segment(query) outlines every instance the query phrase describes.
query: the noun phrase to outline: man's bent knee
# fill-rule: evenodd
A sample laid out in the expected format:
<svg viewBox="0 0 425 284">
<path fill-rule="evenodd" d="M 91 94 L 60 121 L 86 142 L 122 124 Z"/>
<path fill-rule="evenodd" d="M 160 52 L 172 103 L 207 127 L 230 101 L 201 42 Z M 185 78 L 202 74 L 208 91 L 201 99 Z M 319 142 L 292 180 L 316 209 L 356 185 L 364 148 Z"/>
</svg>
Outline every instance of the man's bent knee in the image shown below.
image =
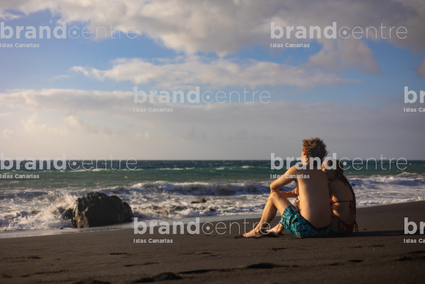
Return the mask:
<svg viewBox="0 0 425 284">
<path fill-rule="evenodd" d="M 268 196 L 269 200 L 271 198 L 276 198 L 280 197 L 281 193 L 282 192 L 271 191 L 269 197 Z"/>
</svg>

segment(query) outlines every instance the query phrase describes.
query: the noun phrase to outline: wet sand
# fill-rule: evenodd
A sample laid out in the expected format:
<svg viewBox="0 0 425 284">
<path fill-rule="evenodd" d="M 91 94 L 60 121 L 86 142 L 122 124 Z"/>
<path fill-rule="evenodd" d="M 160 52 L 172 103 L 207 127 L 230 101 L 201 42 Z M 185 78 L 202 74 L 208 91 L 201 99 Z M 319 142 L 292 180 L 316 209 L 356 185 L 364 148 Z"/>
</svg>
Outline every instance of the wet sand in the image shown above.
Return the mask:
<svg viewBox="0 0 425 284">
<path fill-rule="evenodd" d="M 404 235 L 404 216 L 417 224 L 421 221 L 425 221 L 425 202 L 415 202 L 358 209 L 357 218 L 361 230 L 357 233 L 342 237 L 329 237 L 317 239 L 299 239 L 285 231 L 285 235 L 274 238 L 246 239 L 238 237 L 243 231 L 243 220 L 222 222 L 218 227 L 227 227 L 222 235 L 216 233 L 193 235 L 188 233 L 185 226 L 185 234 L 163 235 L 156 232 L 152 234 L 135 235 L 133 230 L 125 230 L 19 238 L 7 239 L 0 239 L 0 283 L 135 283 L 167 281 L 167 283 L 281 283 L 288 281 L 295 283 L 423 283 L 425 276 L 425 244 L 419 242 L 425 239 L 425 235 Z M 172 243 L 149 243 L 149 240 L 163 240 L 172 240 Z M 249 229 L 256 220 L 246 220 Z M 404 243 L 408 239 L 413 239 L 417 243 Z M 146 241 L 146 243 L 134 243 L 137 239 Z M 228 227 L 233 222 L 231 233 Z M 236 223 L 241 226 L 240 232 Z M 273 223 L 279 222 L 277 217 Z"/>
</svg>

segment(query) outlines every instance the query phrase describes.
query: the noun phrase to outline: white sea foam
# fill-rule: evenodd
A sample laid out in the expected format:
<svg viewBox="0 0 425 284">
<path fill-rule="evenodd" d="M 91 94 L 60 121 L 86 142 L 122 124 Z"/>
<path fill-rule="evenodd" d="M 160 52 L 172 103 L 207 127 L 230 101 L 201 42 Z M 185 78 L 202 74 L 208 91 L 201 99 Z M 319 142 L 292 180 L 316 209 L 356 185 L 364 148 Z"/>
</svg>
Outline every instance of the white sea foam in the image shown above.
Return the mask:
<svg viewBox="0 0 425 284">
<path fill-rule="evenodd" d="M 117 195 L 125 201 L 130 204 L 136 217 L 147 219 L 178 219 L 188 217 L 217 216 L 230 216 L 254 213 L 261 213 L 268 196 L 270 180 L 262 182 L 246 182 L 218 183 L 198 182 L 172 183 L 163 181 L 136 183 L 131 186 L 119 186 L 95 190 L 111 195 Z M 75 200 L 94 189 L 84 189 L 78 190 L 66 188 L 52 190 L 28 189 L 10 189 L 0 191 L 0 231 L 33 230 L 45 230 L 71 226 L 70 221 L 63 220 L 62 214 L 65 209 L 72 207 Z M 357 206 L 362 207 L 425 200 L 425 175 L 403 173 L 395 176 L 360 176 L 348 177 L 356 194 Z M 190 203 L 201 198 L 206 198 L 207 203 Z M 293 185 L 285 189 L 292 190 Z"/>
</svg>

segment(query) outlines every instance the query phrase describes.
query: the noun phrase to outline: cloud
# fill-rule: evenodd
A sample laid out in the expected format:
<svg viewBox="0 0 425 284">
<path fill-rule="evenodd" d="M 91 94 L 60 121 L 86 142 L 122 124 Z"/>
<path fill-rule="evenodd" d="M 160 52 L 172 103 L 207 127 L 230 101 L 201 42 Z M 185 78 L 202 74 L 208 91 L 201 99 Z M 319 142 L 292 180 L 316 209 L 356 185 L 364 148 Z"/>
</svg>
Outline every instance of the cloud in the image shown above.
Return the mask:
<svg viewBox="0 0 425 284">
<path fill-rule="evenodd" d="M 112 62 L 113 66 L 110 70 L 100 70 L 93 68 L 88 68 L 77 66 L 72 67 L 71 70 L 102 81 L 108 79 L 119 81 L 130 81 L 135 84 L 145 84 L 156 83 L 157 87 L 170 88 L 205 85 L 215 88 L 219 88 L 228 86 L 243 87 L 249 87 L 253 89 L 260 86 L 286 86 L 309 87 L 320 85 L 334 85 L 348 81 L 348 80 L 340 78 L 333 74 L 327 74 L 317 68 L 310 66 L 293 66 L 282 64 L 252 60 L 247 61 L 241 64 L 229 60 L 221 59 L 210 60 L 194 56 L 190 56 L 186 58 L 179 57 L 173 60 L 161 61 L 155 59 L 154 63 L 139 59 L 118 59 Z"/>
<path fill-rule="evenodd" d="M 10 112 L 3 112 L 5 113 L 0 113 L 0 118 L 2 118 L 2 120 L 8 120 L 17 119 L 21 117 L 22 117 L 22 115 L 18 113 Z"/>
<path fill-rule="evenodd" d="M 425 78 L 425 59 L 423 60 L 422 60 L 420 64 L 416 67 L 415 68 L 417 75 L 421 77 Z"/>
<path fill-rule="evenodd" d="M 358 26 L 362 28 L 372 26 L 377 28 L 377 33 L 370 40 L 385 40 L 399 47 L 409 47 L 420 53 L 425 52 L 425 39 L 423 35 L 423 20 L 425 16 L 425 5 L 423 1 L 408 0 L 392 1 L 380 0 L 376 1 L 334 0 L 324 2 L 307 0 L 284 2 L 277 0 L 264 2 L 253 0 L 224 1 L 202 0 L 177 0 L 143 1 L 135 0 L 106 2 L 101 0 L 82 1 L 52 0 L 29 0 L 23 1 L 5 0 L 0 3 L 0 11 L 17 10 L 26 14 L 48 9 L 55 15 L 60 15 L 60 21 L 88 23 L 92 28 L 104 27 L 109 31 L 107 36 L 111 36 L 110 30 L 111 24 L 117 31 L 130 32 L 134 28 L 139 33 L 147 36 L 168 48 L 188 54 L 205 53 L 214 53 L 220 56 L 237 53 L 242 47 L 258 45 L 268 46 L 270 42 L 270 22 L 275 21 L 278 25 L 305 26 L 319 26 L 323 28 L 337 21 L 338 27 L 346 26 L 352 28 Z M 314 63 L 329 69 L 350 66 L 366 72 L 378 73 L 379 69 L 371 54 L 370 50 L 363 39 L 339 43 L 334 48 L 319 40 L 324 46 L 323 50 L 313 59 Z M 408 31 L 407 38 L 398 38 L 393 30 L 390 39 L 389 27 L 406 27 Z M 340 61 L 340 64 L 327 64 L 325 58 Z M 385 28 L 381 36 L 381 23 Z M 352 56 L 347 59 L 347 54 Z"/>
<path fill-rule="evenodd" d="M 56 121 L 49 124 L 40 122 L 38 114 L 34 114 L 29 117 L 21 121 L 24 133 L 27 134 L 37 136 L 46 136 L 46 140 L 48 136 L 64 136 L 64 137 L 77 135 L 81 135 L 95 137 L 109 138 L 123 133 L 121 130 L 114 130 L 105 125 L 100 126 L 84 121 L 79 117 L 73 115 L 63 116 L 59 122 Z M 11 135 L 12 131 L 3 131 L 3 135 Z"/>
<path fill-rule="evenodd" d="M 189 131 L 187 131 L 180 136 L 180 139 L 185 140 L 206 140 L 207 136 L 203 130 L 198 131 L 194 125 Z"/>
<path fill-rule="evenodd" d="M 380 74 L 379 66 L 373 57 L 373 53 L 366 45 L 363 41 L 362 41 L 351 38 L 344 40 L 339 39 L 335 41 L 327 41 L 329 40 L 322 41 L 323 47 L 319 53 L 310 57 L 309 63 L 313 66 L 318 66 L 322 67 L 326 70 L 330 71 L 349 67 L 353 67 L 366 72 L 376 74 Z"/>
<path fill-rule="evenodd" d="M 51 132 L 52 128 L 47 128 L 46 124 L 43 124 L 37 123 L 37 114 L 34 114 L 26 120 L 21 121 L 24 131 L 29 134 L 38 135 L 42 135 L 47 133 L 48 131 Z"/>
<path fill-rule="evenodd" d="M 4 144 L 5 152 L 10 154 L 21 141 L 39 141 L 35 144 L 44 147 L 44 153 L 38 153 L 35 148 L 31 148 L 40 155 L 49 155 L 49 149 L 55 147 L 59 153 L 66 152 L 74 155 L 107 156 L 115 152 L 139 158 L 160 159 L 267 159 L 272 151 L 286 156 L 290 153 L 298 153 L 301 146 L 300 141 L 305 138 L 319 136 L 329 143 L 330 151 L 353 157 L 362 156 L 398 155 L 410 158 L 418 157 L 416 153 L 421 153 L 422 146 L 414 141 L 423 141 L 424 137 L 421 113 L 404 113 L 402 103 L 388 103 L 377 107 L 351 104 L 323 102 L 319 103 L 300 103 L 276 101 L 268 103 L 235 103 L 200 105 L 169 104 L 173 109 L 173 113 L 134 113 L 126 96 L 119 92 L 105 92 L 72 90 L 77 96 L 67 96 L 70 90 L 55 90 L 43 90 L 49 97 L 50 104 L 45 104 L 45 94 L 30 90 L 0 95 L 0 104 L 18 109 L 22 113 L 30 113 L 26 118 L 21 120 L 20 128 L 12 128 L 14 120 L 2 121 L 2 129 L 12 129 L 14 133 L 8 140 L 12 144 Z M 163 107 L 163 104 L 155 103 L 150 107 Z M 78 112 L 74 112 L 77 104 L 82 105 Z M 62 97 L 66 97 L 66 104 L 63 103 Z M 136 140 L 135 133 L 140 133 Z"/>
<path fill-rule="evenodd" d="M 16 109 L 25 109 L 38 111 L 47 110 L 65 111 L 69 113 L 77 113 L 89 110 L 93 113 L 97 112 L 101 112 L 105 109 L 113 110 L 118 104 L 120 109 L 123 107 L 122 103 L 127 99 L 131 104 L 133 96 L 132 92 L 128 92 L 114 91 L 110 92 L 92 91 L 68 89 L 43 89 L 38 91 L 30 89 L 16 89 L 0 95 L 0 104 Z M 130 104 L 125 104 L 130 108 Z"/>
<path fill-rule="evenodd" d="M 21 17 L 20 15 L 16 15 L 8 12 L 2 11 L 4 12 L 0 12 L 0 19 L 5 20 L 3 21 L 8 21 L 20 18 Z"/>
<path fill-rule="evenodd" d="M 8 129 L 4 129 L 1 133 L 1 136 L 6 139 L 8 139 L 12 137 L 13 133 L 14 132 Z"/>
</svg>

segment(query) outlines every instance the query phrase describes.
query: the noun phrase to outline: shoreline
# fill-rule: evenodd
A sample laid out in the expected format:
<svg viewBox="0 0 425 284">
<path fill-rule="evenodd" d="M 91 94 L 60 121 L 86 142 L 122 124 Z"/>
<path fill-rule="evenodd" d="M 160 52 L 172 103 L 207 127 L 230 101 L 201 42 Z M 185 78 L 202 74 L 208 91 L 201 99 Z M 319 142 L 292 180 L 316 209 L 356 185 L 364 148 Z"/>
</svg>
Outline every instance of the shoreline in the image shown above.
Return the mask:
<svg viewBox="0 0 425 284">
<path fill-rule="evenodd" d="M 321 283 L 329 281 L 329 275 L 346 283 L 374 282 L 393 283 L 421 283 L 425 275 L 423 264 L 425 257 L 425 243 L 405 243 L 406 239 L 425 239 L 425 235 L 404 235 L 404 218 L 408 217 L 410 221 L 418 223 L 425 217 L 425 201 L 364 208 L 358 208 L 357 215 L 360 231 L 346 236 L 331 236 L 313 239 L 299 239 L 287 232 L 283 236 L 254 239 L 241 238 L 238 230 L 228 231 L 224 234 L 187 234 L 164 235 L 155 230 L 154 234 L 135 235 L 132 229 L 123 230 L 96 232 L 89 234 L 69 234 L 28 238 L 0 239 L 2 249 L 0 267 L 0 283 L 32 283 L 36 282 L 65 283 L 77 283 L 81 281 L 103 281 L 107 283 L 128 283 L 179 279 L 179 283 L 232 282 L 269 282 L 280 283 L 284 280 L 302 283 Z M 148 239 L 172 239 L 171 243 L 149 243 Z M 259 220 L 257 218 L 245 220 L 250 225 Z M 146 239 L 146 242 L 135 243 L 135 239 Z M 230 227 L 231 221 L 220 222 Z M 242 220 L 233 222 L 238 224 L 242 227 Z M 280 218 L 275 218 L 273 225 Z"/>
<path fill-rule="evenodd" d="M 63 228 L 39 230 L 29 230 L 7 231 L 0 232 L 0 240 L 4 239 L 49 236 L 71 234 L 91 233 L 98 232 L 104 232 L 120 230 L 133 229 L 134 223 L 130 222 L 128 223 L 88 228 L 80 228 L 80 229 L 68 227 Z M 177 221 L 183 222 L 185 224 L 195 219 L 193 218 L 201 218 L 201 223 L 206 222 L 235 221 L 245 219 L 261 218 L 261 213 L 254 213 L 252 214 L 245 214 L 225 216 L 203 216 L 187 217 L 179 219 L 143 219 L 138 221 L 148 222 L 153 221 L 161 222 L 162 221 L 170 223 Z M 360 207 L 357 207 L 357 209 L 387 206 L 398 204 L 408 204 L 418 202 L 424 202 L 422 201 L 411 201 L 411 202 L 384 204 L 377 204 Z M 278 217 L 279 211 L 276 216 Z"/>
<path fill-rule="evenodd" d="M 35 237 L 73 234 L 103 232 L 133 229 L 134 225 L 133 221 L 128 223 L 126 223 L 108 226 L 104 226 L 88 228 L 72 228 L 56 229 L 36 230 L 14 231 L 10 231 L 0 232 L 0 240 L 5 239 Z M 160 221 L 166 222 L 170 224 L 173 222 L 182 222 L 185 224 L 194 220 L 194 218 L 200 218 L 202 223 L 209 222 L 232 221 L 246 219 L 260 218 L 262 214 L 240 214 L 242 215 L 220 216 L 207 216 L 189 217 L 178 219 L 142 219 L 138 221 L 148 222 L 153 221 L 162 222 Z"/>
</svg>

